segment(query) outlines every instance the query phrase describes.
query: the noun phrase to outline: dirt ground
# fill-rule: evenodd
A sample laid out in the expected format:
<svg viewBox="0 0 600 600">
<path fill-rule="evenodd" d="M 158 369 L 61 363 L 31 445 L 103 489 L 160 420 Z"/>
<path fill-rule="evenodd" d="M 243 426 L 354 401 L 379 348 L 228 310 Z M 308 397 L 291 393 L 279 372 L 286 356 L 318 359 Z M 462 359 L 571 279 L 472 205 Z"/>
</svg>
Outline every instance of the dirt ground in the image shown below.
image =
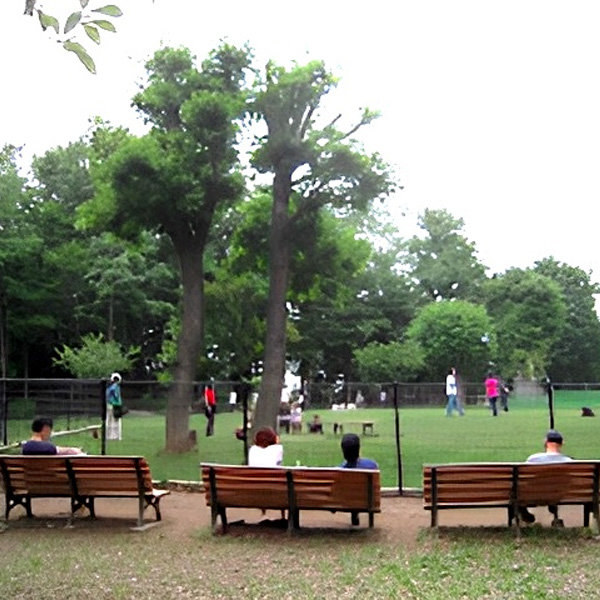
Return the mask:
<svg viewBox="0 0 600 600">
<path fill-rule="evenodd" d="M 379 541 L 399 544 L 407 548 L 415 546 L 420 532 L 430 527 L 430 513 L 424 510 L 422 498 L 417 497 L 384 496 L 382 500 L 381 513 L 375 516 L 374 534 Z M 150 507 L 146 512 L 146 529 L 160 529 L 161 536 L 168 535 L 178 539 L 200 529 L 209 529 L 211 524 L 210 513 L 202 493 L 175 491 L 161 500 L 162 521 L 155 524 L 153 511 Z M 86 512 L 77 515 L 73 527 L 80 529 L 126 531 L 135 528 L 137 513 L 137 499 L 96 499 L 96 520 L 86 519 Z M 11 511 L 5 534 L 15 529 L 32 528 L 55 528 L 67 526 L 70 507 L 68 499 L 34 499 L 32 503 L 35 519 L 27 519 L 21 506 Z M 439 523 L 441 527 L 476 526 L 501 527 L 507 524 L 507 514 L 505 509 L 463 509 L 440 512 Z M 228 519 L 231 523 L 243 520 L 245 524 L 231 525 L 229 535 L 240 535 L 285 534 L 264 525 L 264 519 L 274 520 L 281 516 L 275 511 L 269 511 L 263 516 L 259 510 L 249 509 L 228 509 Z M 310 530 L 333 529 L 347 530 L 352 528 L 349 514 L 320 511 L 301 511 L 300 522 L 305 534 L 310 534 Z M 582 526 L 582 507 L 561 507 L 560 512 L 566 527 Z M 541 507 L 532 509 L 542 527 L 549 527 L 551 519 L 547 509 Z M 360 528 L 367 528 L 367 515 L 361 515 Z M 3 513 L 4 497 L 0 502 Z"/>
</svg>

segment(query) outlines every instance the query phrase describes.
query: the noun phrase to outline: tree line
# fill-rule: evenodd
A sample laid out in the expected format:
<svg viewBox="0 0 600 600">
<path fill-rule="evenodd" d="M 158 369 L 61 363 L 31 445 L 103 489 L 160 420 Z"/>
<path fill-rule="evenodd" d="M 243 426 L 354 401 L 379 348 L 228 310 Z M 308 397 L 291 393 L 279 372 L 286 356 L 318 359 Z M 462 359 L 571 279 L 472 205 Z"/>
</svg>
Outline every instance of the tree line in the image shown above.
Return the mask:
<svg viewBox="0 0 600 600">
<path fill-rule="evenodd" d="M 255 421 L 264 425 L 275 422 L 285 367 L 291 365 L 305 379 L 343 374 L 347 381 L 437 381 L 454 364 L 465 378 L 480 380 L 489 368 L 505 377 L 550 375 L 556 381 L 597 381 L 600 374 L 600 326 L 594 307 L 594 295 L 600 291 L 588 273 L 547 256 L 528 269 L 511 269 L 490 277 L 464 233 L 464 222 L 444 210 L 425 210 L 419 218 L 420 235 L 402 240 L 393 216 L 399 203 L 398 182 L 391 166 L 361 145 L 360 132 L 379 116 L 368 109 L 349 117 L 331 110 L 337 80 L 320 61 L 286 67 L 272 63 L 256 69 L 250 48 L 222 44 L 198 64 L 188 49 L 161 48 L 147 63 L 147 78 L 132 103 L 149 127 L 141 137 L 96 118 L 81 138 L 33 159 L 29 176 L 22 177 L 18 168 L 18 147 L 6 145 L 0 155 L 0 351 L 2 377 L 76 374 L 71 358 L 78 348 L 120 348 L 120 362 L 136 377 L 171 377 L 172 383 L 167 412 L 167 448 L 178 452 L 187 448 L 188 412 L 193 380 L 215 378 L 247 380 L 260 373 L 260 397 Z M 95 369 L 106 369 L 106 361 L 95 358 Z"/>
</svg>

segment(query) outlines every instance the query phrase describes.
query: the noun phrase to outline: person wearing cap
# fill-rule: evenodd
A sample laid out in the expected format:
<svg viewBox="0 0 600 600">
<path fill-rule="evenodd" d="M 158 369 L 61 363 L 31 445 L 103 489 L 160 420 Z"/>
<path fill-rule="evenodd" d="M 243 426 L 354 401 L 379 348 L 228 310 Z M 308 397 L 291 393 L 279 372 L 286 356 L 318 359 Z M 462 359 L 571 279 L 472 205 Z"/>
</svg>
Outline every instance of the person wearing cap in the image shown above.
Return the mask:
<svg viewBox="0 0 600 600">
<path fill-rule="evenodd" d="M 557 430 L 552 429 L 547 432 L 544 443 L 545 451 L 532 454 L 527 458 L 526 462 L 541 464 L 571 461 L 573 459 L 562 453 L 563 437 Z M 563 527 L 564 523 L 558 516 L 558 506 L 552 505 L 547 508 L 553 516 L 552 527 Z M 522 507 L 519 512 L 522 519 L 527 523 L 531 523 L 535 522 L 535 516 L 528 511 L 526 507 Z"/>
<path fill-rule="evenodd" d="M 122 380 L 120 373 L 115 372 L 110 375 L 110 384 L 106 390 L 107 413 L 106 424 L 106 438 L 109 440 L 122 440 L 122 429 L 121 418 L 123 414 L 123 403 L 120 388 L 120 384 Z"/>
</svg>

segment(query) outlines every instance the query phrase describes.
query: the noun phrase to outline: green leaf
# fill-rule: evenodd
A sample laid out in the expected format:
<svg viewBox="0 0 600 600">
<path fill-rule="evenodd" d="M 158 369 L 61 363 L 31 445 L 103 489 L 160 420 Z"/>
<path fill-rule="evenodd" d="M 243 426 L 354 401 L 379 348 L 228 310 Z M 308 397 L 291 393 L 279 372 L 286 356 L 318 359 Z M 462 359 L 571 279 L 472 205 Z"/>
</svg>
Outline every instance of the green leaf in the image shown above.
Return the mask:
<svg viewBox="0 0 600 600">
<path fill-rule="evenodd" d="M 80 4 L 82 9 L 87 7 L 86 6 L 88 5 L 89 1 L 90 0 L 80 0 Z"/>
<path fill-rule="evenodd" d="M 111 22 L 104 20 L 94 20 L 90 22 L 101 28 L 108 31 L 112 32 L 116 32 L 116 28 L 115 27 Z"/>
<path fill-rule="evenodd" d="M 117 17 L 122 16 L 122 12 L 118 6 L 114 5 L 107 5 L 97 9 L 95 9 L 91 12 L 96 12 L 113 17 Z"/>
<path fill-rule="evenodd" d="M 96 73 L 96 69 L 95 64 L 93 60 L 82 45 L 76 42 L 67 41 L 63 43 L 63 47 L 68 51 L 74 52 L 80 60 L 89 71 L 94 74 Z"/>
<path fill-rule="evenodd" d="M 84 29 L 89 38 L 97 44 L 100 44 L 100 34 L 97 28 L 93 26 L 88 24 L 84 24 Z"/>
<path fill-rule="evenodd" d="M 50 27 L 54 29 L 57 35 L 59 32 L 60 26 L 58 21 L 55 17 L 46 14 L 39 10 L 38 9 L 38 14 L 41 26 L 44 31 Z"/>
<path fill-rule="evenodd" d="M 72 30 L 80 21 L 82 16 L 81 10 L 73 13 L 68 17 L 64 29 L 65 34 Z"/>
</svg>

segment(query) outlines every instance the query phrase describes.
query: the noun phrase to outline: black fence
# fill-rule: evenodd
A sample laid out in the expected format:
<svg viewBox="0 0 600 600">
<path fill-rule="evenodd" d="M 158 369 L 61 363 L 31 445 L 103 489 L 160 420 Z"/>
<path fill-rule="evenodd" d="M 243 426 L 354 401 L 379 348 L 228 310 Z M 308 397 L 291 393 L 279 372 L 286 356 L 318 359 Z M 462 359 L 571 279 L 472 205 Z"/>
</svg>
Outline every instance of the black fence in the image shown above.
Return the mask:
<svg viewBox="0 0 600 600">
<path fill-rule="evenodd" d="M 35 416 L 50 416 L 55 420 L 57 429 L 68 431 L 87 425 L 99 425 L 103 422 L 105 380 L 47 379 L 0 379 L 0 443 L 5 445 L 29 438 L 29 425 Z M 356 407 L 383 408 L 421 406 L 444 406 L 446 401 L 444 382 L 409 383 L 306 382 L 303 389 L 285 390 L 291 402 L 302 402 L 304 410 Z M 203 394 L 206 385 L 213 383 L 219 412 L 239 410 L 246 405 L 251 411 L 258 392 L 245 382 L 212 381 L 195 382 L 190 399 L 190 412 L 195 413 L 204 411 Z M 124 381 L 120 384 L 127 409 L 161 414 L 165 412 L 170 385 L 155 381 Z M 485 401 L 482 383 L 465 383 L 459 384 L 459 398 L 464 405 L 474 405 Z M 566 384 L 554 384 L 555 389 L 584 390 L 600 390 L 600 383 Z M 537 388 L 540 394 L 545 392 L 541 384 Z"/>
</svg>

